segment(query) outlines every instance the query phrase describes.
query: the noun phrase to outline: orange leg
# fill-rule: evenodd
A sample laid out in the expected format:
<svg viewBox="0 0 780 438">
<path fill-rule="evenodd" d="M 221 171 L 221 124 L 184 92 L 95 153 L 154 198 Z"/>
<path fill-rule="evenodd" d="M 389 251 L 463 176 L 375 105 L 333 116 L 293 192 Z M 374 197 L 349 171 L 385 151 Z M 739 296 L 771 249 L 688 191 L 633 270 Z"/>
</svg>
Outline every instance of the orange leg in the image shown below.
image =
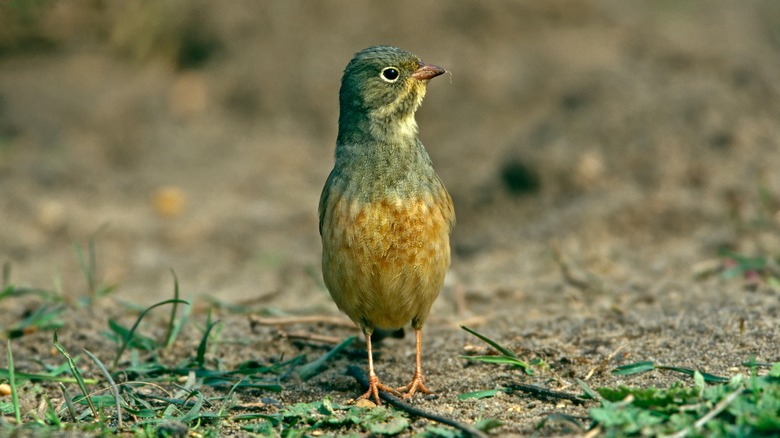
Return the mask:
<svg viewBox="0 0 780 438">
<path fill-rule="evenodd" d="M 382 405 L 379 395 L 379 389 L 397 396 L 401 395 L 398 391 L 381 383 L 375 372 L 374 368 L 371 339 L 371 333 L 366 331 L 365 335 L 368 353 L 369 373 L 369 387 L 366 393 L 360 396 L 357 400 L 364 399 L 368 399 L 373 397 L 377 405 Z"/>
<path fill-rule="evenodd" d="M 422 348 L 422 328 L 415 328 L 416 342 L 416 368 L 412 379 L 410 383 L 397 389 L 398 392 L 406 392 L 403 396 L 404 399 L 410 399 L 418 390 L 426 395 L 431 393 L 424 384 L 424 380 L 421 362 Z"/>
</svg>

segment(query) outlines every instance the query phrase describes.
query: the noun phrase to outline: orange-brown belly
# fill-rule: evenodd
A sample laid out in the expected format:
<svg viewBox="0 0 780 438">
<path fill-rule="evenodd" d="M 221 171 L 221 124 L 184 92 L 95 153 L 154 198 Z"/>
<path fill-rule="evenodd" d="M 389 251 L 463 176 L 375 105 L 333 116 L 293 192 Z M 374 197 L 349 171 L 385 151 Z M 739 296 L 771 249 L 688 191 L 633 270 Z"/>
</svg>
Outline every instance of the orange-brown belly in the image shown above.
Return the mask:
<svg viewBox="0 0 780 438">
<path fill-rule="evenodd" d="M 431 196 L 407 199 L 395 198 L 372 203 L 362 203 L 333 196 L 333 204 L 325 206 L 322 228 L 323 252 L 323 271 L 325 282 L 335 302 L 356 324 L 365 327 L 398 328 L 411 321 L 418 327 L 422 325 L 441 287 L 450 262 L 449 234 L 452 218 L 452 205 L 445 191 L 440 203 Z"/>
</svg>

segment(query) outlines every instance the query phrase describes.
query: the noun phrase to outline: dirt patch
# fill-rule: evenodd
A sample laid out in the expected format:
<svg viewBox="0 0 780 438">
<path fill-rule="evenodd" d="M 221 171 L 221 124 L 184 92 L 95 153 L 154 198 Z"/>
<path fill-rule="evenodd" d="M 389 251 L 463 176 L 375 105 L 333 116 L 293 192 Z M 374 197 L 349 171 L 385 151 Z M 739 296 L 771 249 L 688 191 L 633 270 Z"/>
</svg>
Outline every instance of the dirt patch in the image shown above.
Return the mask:
<svg viewBox="0 0 780 438">
<path fill-rule="evenodd" d="M 316 203 L 333 158 L 340 73 L 354 52 L 376 42 L 402 46 L 453 73 L 432 82 L 418 118 L 422 139 L 456 204 L 458 223 L 453 236 L 453 268 L 424 333 L 424 365 L 434 396 L 415 399 L 418 406 L 468 422 L 489 416 L 505 422 L 498 432 L 528 434 L 551 411 L 583 416 L 586 408 L 513 394 L 482 400 L 456 400 L 458 394 L 522 381 L 577 392 L 572 379 L 591 375 L 589 385 L 669 385 L 680 376 L 657 373 L 625 379 L 608 373 L 614 366 L 646 359 L 730 376 L 744 360 L 777 361 L 778 290 L 755 275 L 724 277 L 716 268 L 728 263 L 721 250 L 767 258 L 776 270 L 780 244 L 780 34 L 780 10 L 775 3 L 686 2 L 639 5 L 610 2 L 484 4 L 468 1 L 421 5 L 417 2 L 316 5 L 305 2 L 218 5 L 172 1 L 157 7 L 143 2 L 96 7 L 94 2 L 39 3 L 28 18 L 3 13 L 0 50 L 0 256 L 12 264 L 12 283 L 59 291 L 74 310 L 67 312 L 59 338 L 76 352 L 87 346 L 100 357 L 110 357 L 116 346 L 99 334 L 106 329 L 106 314 L 131 322 L 135 314 L 111 301 L 150 304 L 172 294 L 171 268 L 177 272 L 183 294 L 199 303 L 192 318 L 205 322 L 206 295 L 256 312 L 271 311 L 297 315 L 339 314 L 320 282 Z M 323 351 L 278 337 L 276 328 L 251 329 L 247 317 L 222 309 L 220 342 L 213 351 L 227 367 L 252 357 L 261 360 Z M 275 397 L 282 404 L 330 397 L 343 403 L 361 390 L 343 371 L 358 360 L 341 357 L 311 381 L 287 384 Z M 460 359 L 465 347 L 482 343 L 458 328 L 464 322 L 529 358 L 543 358 L 550 368 L 534 376 Z M 97 260 L 101 283 L 117 285 L 119 290 L 92 310 L 77 305 L 87 289 L 71 242 L 85 244 L 97 230 Z M 377 366 L 385 381 L 403 383 L 412 375 L 413 339 L 386 340 Z M 30 371 L 59 361 L 49 350 L 51 333 L 37 333 L 14 340 L 19 368 Z M 37 300 L 3 299 L 2 328 L 19 321 Z M 198 333 L 185 334 L 171 360 L 188 356 L 197 347 Z M 306 324 L 297 328 L 343 337 L 352 331 Z"/>
</svg>

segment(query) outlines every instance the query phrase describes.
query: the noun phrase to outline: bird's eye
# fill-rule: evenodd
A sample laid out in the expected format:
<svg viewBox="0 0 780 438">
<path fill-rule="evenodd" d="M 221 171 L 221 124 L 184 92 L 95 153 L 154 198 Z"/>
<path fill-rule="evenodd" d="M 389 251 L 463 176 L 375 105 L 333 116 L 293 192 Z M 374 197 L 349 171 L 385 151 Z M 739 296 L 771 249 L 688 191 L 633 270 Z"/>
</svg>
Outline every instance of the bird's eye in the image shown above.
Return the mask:
<svg viewBox="0 0 780 438">
<path fill-rule="evenodd" d="M 387 67 L 382 70 L 380 77 L 387 82 L 393 83 L 399 78 L 400 74 L 399 70 L 395 67 Z"/>
</svg>

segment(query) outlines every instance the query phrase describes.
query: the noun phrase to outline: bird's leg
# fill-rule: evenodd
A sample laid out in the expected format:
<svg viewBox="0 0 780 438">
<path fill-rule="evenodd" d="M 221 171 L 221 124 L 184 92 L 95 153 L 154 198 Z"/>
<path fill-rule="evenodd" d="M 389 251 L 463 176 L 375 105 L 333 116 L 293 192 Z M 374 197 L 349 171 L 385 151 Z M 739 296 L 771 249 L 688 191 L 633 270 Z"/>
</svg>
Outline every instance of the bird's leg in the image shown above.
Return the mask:
<svg viewBox="0 0 780 438">
<path fill-rule="evenodd" d="M 381 383 L 374 370 L 372 346 L 371 341 L 371 332 L 366 330 L 365 335 L 368 353 L 369 375 L 368 379 L 369 381 L 369 387 L 366 393 L 357 398 L 359 399 L 370 399 L 372 395 L 377 405 L 382 405 L 379 395 L 379 389 L 397 396 L 401 395 L 398 391 Z"/>
<path fill-rule="evenodd" d="M 425 394 L 429 394 L 431 393 L 424 384 L 424 380 L 421 363 L 422 347 L 422 328 L 415 328 L 416 342 L 416 368 L 412 379 L 410 383 L 397 389 L 398 392 L 406 392 L 403 396 L 404 399 L 409 399 L 414 395 L 417 390 Z"/>
</svg>

